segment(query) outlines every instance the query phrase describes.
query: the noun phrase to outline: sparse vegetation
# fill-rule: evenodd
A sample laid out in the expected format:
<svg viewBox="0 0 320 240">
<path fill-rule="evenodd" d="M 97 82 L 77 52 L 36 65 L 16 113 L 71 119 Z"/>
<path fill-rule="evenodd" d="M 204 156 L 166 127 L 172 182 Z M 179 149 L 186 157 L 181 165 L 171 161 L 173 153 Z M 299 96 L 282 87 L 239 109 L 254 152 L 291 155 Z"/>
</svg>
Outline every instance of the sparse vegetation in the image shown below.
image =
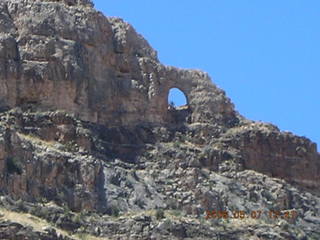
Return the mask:
<svg viewBox="0 0 320 240">
<path fill-rule="evenodd" d="M 107 238 L 101 238 L 90 235 L 86 233 L 78 233 L 72 237 L 75 237 L 80 240 L 107 240 Z"/>
<path fill-rule="evenodd" d="M 75 214 L 72 218 L 72 222 L 73 222 L 77 224 L 81 225 L 83 222 L 82 218 L 80 214 Z"/>
<path fill-rule="evenodd" d="M 182 212 L 179 210 L 171 210 L 170 213 L 172 215 L 178 217 L 182 216 Z"/>
<path fill-rule="evenodd" d="M 20 199 L 16 201 L 17 210 L 23 212 L 27 211 L 27 209 L 24 204 L 24 201 L 21 199 Z"/>
<path fill-rule="evenodd" d="M 120 211 L 118 207 L 112 205 L 110 208 L 110 215 L 114 217 L 119 217 L 120 213 Z"/>
<path fill-rule="evenodd" d="M 139 206 L 139 207 L 143 209 L 145 205 L 145 202 L 141 199 L 140 198 L 135 200 L 135 204 Z"/>
<path fill-rule="evenodd" d="M 30 227 L 30 229 L 33 229 L 34 231 L 38 231 L 42 232 L 44 228 L 45 228 L 49 227 L 53 229 L 58 233 L 63 236 L 66 236 L 72 239 L 81 240 L 106 240 L 109 238 L 102 238 L 96 237 L 87 233 L 79 233 L 72 235 L 74 234 L 68 233 L 68 232 L 57 227 L 43 219 L 27 213 L 21 213 L 10 211 L 6 209 L 2 208 L 0 208 L 0 217 L 10 221 L 15 222 L 19 219 L 19 224 Z"/>
<path fill-rule="evenodd" d="M 46 141 L 42 139 L 38 136 L 32 134 L 28 134 L 18 133 L 16 134 L 23 140 L 25 140 L 33 144 L 35 144 L 47 147 L 54 148 L 56 147 L 54 145 L 57 143 L 54 141 Z"/>
<path fill-rule="evenodd" d="M 21 160 L 15 157 L 11 157 L 7 158 L 7 170 L 9 174 L 13 174 L 15 173 L 21 175 L 22 173 L 22 169 L 23 169 Z"/>
<path fill-rule="evenodd" d="M 64 215 L 66 216 L 70 215 L 71 211 L 69 207 L 65 204 L 64 206 L 63 204 Z"/>
<path fill-rule="evenodd" d="M 156 213 L 155 215 L 157 220 L 163 219 L 165 217 L 164 214 L 164 210 L 162 209 L 158 209 L 157 208 Z"/>
<path fill-rule="evenodd" d="M 175 141 L 173 144 L 174 149 L 175 148 L 179 148 L 181 146 L 181 142 L 179 141 Z"/>
<path fill-rule="evenodd" d="M 70 152 L 74 152 L 78 151 L 78 147 L 74 141 L 71 141 L 67 142 L 65 145 L 64 143 L 65 149 L 65 151 Z"/>
</svg>

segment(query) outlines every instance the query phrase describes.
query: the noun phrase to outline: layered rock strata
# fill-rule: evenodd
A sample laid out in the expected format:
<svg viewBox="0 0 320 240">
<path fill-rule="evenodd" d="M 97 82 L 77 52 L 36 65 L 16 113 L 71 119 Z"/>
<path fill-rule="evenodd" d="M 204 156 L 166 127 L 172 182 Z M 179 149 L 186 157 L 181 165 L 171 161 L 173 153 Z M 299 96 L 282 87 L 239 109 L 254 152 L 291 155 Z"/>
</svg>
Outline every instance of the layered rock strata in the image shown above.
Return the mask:
<svg viewBox="0 0 320 240">
<path fill-rule="evenodd" d="M 162 65 L 158 60 L 156 51 L 129 24 L 118 18 L 107 18 L 93 8 L 93 4 L 88 0 L 41 1 L 33 0 L 5 0 L 0 2 L 0 193 L 7 196 L 0 198 L 0 213 L 3 208 L 31 213 L 71 233 L 89 233 L 101 238 L 120 239 L 313 239 L 319 238 L 320 211 L 319 207 L 320 157 L 316 145 L 306 138 L 283 132 L 271 124 L 249 121 L 235 111 L 234 107 L 223 91 L 213 84 L 208 74 L 197 70 L 185 70 Z M 226 210 L 231 215 L 234 211 L 275 210 L 283 212 L 296 211 L 300 217 L 294 219 L 271 219 L 267 216 L 251 221 L 240 221 L 217 219 L 203 223 L 205 210 Z M 36 237 L 43 239 L 69 239 L 68 235 L 58 236 L 57 232 L 32 230 L 9 219 L 3 219 L 0 214 L 0 237 L 18 239 L 23 233 L 28 240 Z M 171 88 L 178 88 L 186 95 L 187 105 L 181 108 L 168 108 L 168 93 Z M 6 216 L 13 216 L 8 211 Z"/>
<path fill-rule="evenodd" d="M 169 120 L 167 99 L 169 90 L 175 87 L 183 91 L 187 98 L 191 113 L 190 122 L 218 122 L 231 125 L 237 122 L 236 114 L 230 101 L 220 89 L 213 85 L 208 75 L 200 71 L 179 69 L 162 65 L 157 58 L 157 54 L 142 36 L 136 33 L 132 26 L 118 18 L 107 18 L 84 1 L 77 4 L 70 1 L 17 1 L 2 1 L 0 5 L 1 18 L 0 27 L 1 34 L 0 45 L 0 107 L 5 108 L 29 104 L 38 105 L 43 108 L 62 109 L 78 115 L 82 119 L 111 126 L 130 125 L 143 122 L 164 123 Z"/>
</svg>

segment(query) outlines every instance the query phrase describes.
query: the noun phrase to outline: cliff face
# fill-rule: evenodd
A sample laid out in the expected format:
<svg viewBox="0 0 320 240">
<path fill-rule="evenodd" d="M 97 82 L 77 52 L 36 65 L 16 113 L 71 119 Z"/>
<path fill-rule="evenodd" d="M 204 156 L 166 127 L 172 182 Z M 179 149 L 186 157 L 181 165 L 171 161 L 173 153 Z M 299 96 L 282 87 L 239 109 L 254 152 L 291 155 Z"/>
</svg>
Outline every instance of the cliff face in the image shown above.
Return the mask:
<svg viewBox="0 0 320 240">
<path fill-rule="evenodd" d="M 118 18 L 107 18 L 92 8 L 93 4 L 87 0 L 42 1 L 30 0 L 5 0 L 0 2 L 0 186 L 1 192 L 0 205 L 6 209 L 31 213 L 69 232 L 81 232 L 114 239 L 179 239 L 183 238 L 202 239 L 302 239 L 319 238 L 320 210 L 319 187 L 320 173 L 320 157 L 315 144 L 306 138 L 279 131 L 276 126 L 247 120 L 236 112 L 233 105 L 223 92 L 212 83 L 208 75 L 200 71 L 179 69 L 162 65 L 158 60 L 156 53 L 142 36 L 136 33 L 132 26 Z M 206 210 L 225 210 L 230 214 L 238 210 L 252 211 L 257 210 L 297 211 L 300 217 L 293 219 L 271 219 L 267 216 L 249 221 L 203 221 Z M 29 233 L 27 239 L 58 239 L 57 233 L 51 229 L 40 232 L 28 232 L 24 226 L 12 223 L 11 213 L 3 213 L 9 220 L 1 225 L 0 238 L 19 239 L 13 228 Z M 189 103 L 182 109 L 168 109 L 168 91 L 175 87 L 183 91 Z M 69 239 L 67 235 L 59 239 Z"/>
<path fill-rule="evenodd" d="M 214 86 L 207 74 L 199 71 L 183 70 L 164 66 L 158 62 L 156 53 L 149 45 L 131 26 L 120 19 L 104 17 L 101 13 L 94 10 L 90 5 L 56 1 L 1 1 L 1 45 L 0 52 L 1 60 L 0 103 L 3 108 L 24 105 L 30 103 L 39 105 L 45 108 L 63 109 L 76 114 L 82 119 L 107 125 L 131 125 L 142 122 L 163 123 L 168 121 L 168 106 L 167 99 L 169 90 L 174 87 L 181 89 L 188 98 L 191 113 L 191 122 L 199 122 L 218 121 L 229 124 L 237 120 L 232 105 L 223 92 Z"/>
</svg>

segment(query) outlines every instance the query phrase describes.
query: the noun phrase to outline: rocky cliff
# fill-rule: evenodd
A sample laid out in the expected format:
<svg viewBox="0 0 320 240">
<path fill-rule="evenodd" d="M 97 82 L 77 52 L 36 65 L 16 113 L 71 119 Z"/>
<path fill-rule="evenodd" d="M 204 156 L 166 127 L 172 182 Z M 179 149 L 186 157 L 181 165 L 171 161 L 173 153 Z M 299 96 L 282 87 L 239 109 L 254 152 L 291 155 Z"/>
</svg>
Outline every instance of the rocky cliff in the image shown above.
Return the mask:
<svg viewBox="0 0 320 240">
<path fill-rule="evenodd" d="M 88 0 L 41 1 L 33 0 L 5 0 L 0 2 L 0 186 L 1 194 L 0 239 L 57 239 L 318 239 L 320 235 L 320 200 L 319 195 L 320 157 L 315 144 L 303 137 L 280 131 L 276 126 L 248 120 L 235 111 L 234 107 L 223 91 L 214 85 L 206 73 L 195 70 L 184 70 L 162 65 L 157 58 L 157 54 L 143 37 L 136 32 L 131 25 L 118 18 L 107 18 L 93 8 L 93 4 Z M 168 108 L 168 93 L 171 88 L 179 88 L 187 97 L 187 107 L 174 109 Z M 207 211 L 220 211 L 230 217 L 217 216 L 206 219 Z M 236 217 L 235 213 L 245 211 L 247 218 Z M 253 217 L 252 212 L 262 212 L 261 217 Z"/>
<path fill-rule="evenodd" d="M 191 112 L 191 122 L 202 122 L 217 121 L 232 124 L 236 117 L 232 105 L 221 90 L 217 89 L 211 82 L 208 75 L 199 71 L 184 70 L 163 66 L 157 59 L 157 54 L 149 45 L 131 26 L 120 19 L 114 18 L 107 18 L 86 4 L 55 1 L 1 1 L 1 10 L 1 79 L 0 105 L 4 108 L 29 104 L 36 104 L 45 108 L 62 109 L 76 114 L 81 119 L 112 126 L 134 125 L 141 122 L 164 123 L 168 121 L 168 107 L 167 98 L 170 88 L 176 87 L 182 90 L 187 96 Z"/>
</svg>

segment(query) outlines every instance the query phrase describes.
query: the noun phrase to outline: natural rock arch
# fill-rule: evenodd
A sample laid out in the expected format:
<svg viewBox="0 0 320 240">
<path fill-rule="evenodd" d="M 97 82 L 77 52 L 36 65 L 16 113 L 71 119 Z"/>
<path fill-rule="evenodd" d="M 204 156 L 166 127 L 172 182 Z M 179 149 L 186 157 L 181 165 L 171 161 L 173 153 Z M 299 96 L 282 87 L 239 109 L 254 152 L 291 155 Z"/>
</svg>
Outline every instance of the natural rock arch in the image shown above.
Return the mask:
<svg viewBox="0 0 320 240">
<path fill-rule="evenodd" d="M 52 4 L 41 1 L 34 5 L 32 1 L 18 1 L 16 8 L 8 8 L 7 1 L 0 5 L 0 11 L 6 15 L 4 27 L 0 28 L 0 32 L 4 33 L 0 40 L 0 71 L 0 110 L 22 105 L 27 102 L 40 108 L 61 109 L 74 114 L 83 120 L 111 126 L 132 126 L 143 123 L 160 124 L 167 123 L 168 117 L 168 93 L 171 88 L 178 88 L 183 92 L 188 100 L 191 123 L 216 123 L 230 126 L 236 124 L 237 116 L 232 104 L 222 91 L 213 84 L 208 74 L 197 70 L 188 70 L 162 65 L 159 61 L 156 53 L 142 36 L 138 35 L 129 24 L 118 18 L 106 18 L 100 13 L 91 8 L 76 7 L 91 2 L 88 0 L 65 0 Z M 23 16 L 27 7 L 32 12 L 42 11 L 47 14 L 39 14 L 37 21 L 30 21 Z M 74 8 L 55 7 L 66 3 L 78 2 Z M 82 21 L 74 25 L 76 14 L 81 14 Z M 15 22 L 21 22 L 21 28 L 15 29 Z M 21 35 L 26 36 L 21 40 L 16 37 Z M 43 23 L 50 23 L 50 29 Z M 88 26 L 92 26 L 91 31 L 87 31 Z M 59 16 L 65 16 L 62 20 Z M 51 29 L 55 34 L 51 34 Z"/>
<path fill-rule="evenodd" d="M 179 124 L 190 123 L 191 121 L 191 111 L 190 111 L 188 98 L 186 94 L 178 88 L 170 88 L 168 92 L 168 98 L 167 96 L 168 102 L 168 119 L 167 121 L 174 124 Z M 185 99 L 185 104 L 179 105 L 175 105 L 174 102 L 170 102 L 169 96 L 171 91 L 175 91 L 178 94 L 182 95 Z"/>
<path fill-rule="evenodd" d="M 215 86 L 212 82 L 208 74 L 197 70 L 187 70 L 164 66 L 156 69 L 158 73 L 152 80 L 152 88 L 153 94 L 150 100 L 149 110 L 152 111 L 151 121 L 154 119 L 159 120 L 153 122 L 170 122 L 171 120 L 170 114 L 168 110 L 168 103 L 167 98 L 170 89 L 177 88 L 183 92 L 188 100 L 189 119 L 188 123 L 210 123 L 214 122 L 218 124 L 229 125 L 237 118 L 232 104 L 223 91 Z"/>
<path fill-rule="evenodd" d="M 179 107 L 186 106 L 186 108 L 189 104 L 188 97 L 186 95 L 181 89 L 177 88 L 170 88 L 168 92 L 168 98 L 167 96 L 168 102 L 168 107 Z M 185 103 L 180 105 L 176 103 L 174 99 L 171 99 L 172 96 L 170 95 L 174 94 L 176 98 L 177 97 L 181 97 L 184 98 Z"/>
</svg>

